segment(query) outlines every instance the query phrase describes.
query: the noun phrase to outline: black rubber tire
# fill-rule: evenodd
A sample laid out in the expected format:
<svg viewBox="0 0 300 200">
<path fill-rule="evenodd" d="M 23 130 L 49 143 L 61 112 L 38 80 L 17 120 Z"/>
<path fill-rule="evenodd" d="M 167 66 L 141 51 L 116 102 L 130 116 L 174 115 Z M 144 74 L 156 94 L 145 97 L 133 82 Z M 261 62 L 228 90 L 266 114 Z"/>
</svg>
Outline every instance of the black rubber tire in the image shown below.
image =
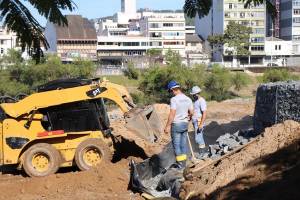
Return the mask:
<svg viewBox="0 0 300 200">
<path fill-rule="evenodd" d="M 60 166 L 61 162 L 61 156 L 59 152 L 56 148 L 49 144 L 45 143 L 40 143 L 32 146 L 27 150 L 25 151 L 24 155 L 23 164 L 23 168 L 27 175 L 31 177 L 40 177 L 47 176 L 53 174 L 57 172 Z M 38 154 L 42 154 L 48 157 L 49 161 L 49 167 L 47 171 L 41 172 L 35 169 L 35 168 L 32 163 L 32 161 L 33 157 Z"/>
<path fill-rule="evenodd" d="M 75 157 L 75 162 L 77 166 L 80 170 L 85 171 L 90 169 L 96 166 L 92 166 L 88 164 L 85 162 L 83 157 L 86 150 L 86 149 L 90 148 L 94 148 L 98 150 L 102 155 L 102 159 L 100 163 L 97 165 L 101 165 L 101 163 L 106 162 L 111 162 L 112 158 L 112 153 L 110 149 L 106 143 L 100 139 L 93 138 L 89 138 L 80 143 L 76 150 Z"/>
</svg>

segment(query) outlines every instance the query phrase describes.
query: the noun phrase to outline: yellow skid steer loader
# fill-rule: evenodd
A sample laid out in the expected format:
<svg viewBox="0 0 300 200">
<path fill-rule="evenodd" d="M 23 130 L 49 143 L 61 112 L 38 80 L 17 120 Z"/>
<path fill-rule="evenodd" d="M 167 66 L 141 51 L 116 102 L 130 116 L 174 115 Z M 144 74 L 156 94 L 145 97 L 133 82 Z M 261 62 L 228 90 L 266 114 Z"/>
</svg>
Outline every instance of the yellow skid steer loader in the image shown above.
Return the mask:
<svg viewBox="0 0 300 200">
<path fill-rule="evenodd" d="M 54 81 L 39 87 L 37 92 L 20 100 L 15 102 L 11 99 L 4 101 L 9 103 L 0 103 L 0 165 L 7 165 L 15 164 L 19 169 L 23 169 L 30 176 L 45 176 L 55 173 L 61 167 L 77 165 L 80 170 L 87 170 L 103 161 L 111 159 L 113 147 L 113 137 L 105 105 L 105 99 L 115 102 L 124 113 L 128 128 L 144 139 L 150 142 L 154 142 L 159 137 L 162 130 L 161 122 L 152 105 L 142 109 L 135 106 L 126 88 L 120 85 L 114 84 L 108 81 L 75 79 L 68 79 Z"/>
</svg>

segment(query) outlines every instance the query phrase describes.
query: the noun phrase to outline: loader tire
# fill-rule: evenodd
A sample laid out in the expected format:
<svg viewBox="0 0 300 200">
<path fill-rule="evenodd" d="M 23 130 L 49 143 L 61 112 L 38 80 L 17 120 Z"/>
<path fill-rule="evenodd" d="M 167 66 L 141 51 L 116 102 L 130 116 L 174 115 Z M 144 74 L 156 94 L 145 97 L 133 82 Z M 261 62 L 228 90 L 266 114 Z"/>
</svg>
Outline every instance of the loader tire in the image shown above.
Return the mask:
<svg viewBox="0 0 300 200">
<path fill-rule="evenodd" d="M 27 175 L 31 177 L 41 177 L 50 175 L 56 173 L 60 166 L 61 162 L 61 158 L 60 154 L 57 149 L 55 149 L 52 145 L 45 143 L 40 143 L 32 146 L 27 150 L 25 152 L 23 162 L 23 168 Z"/>
<path fill-rule="evenodd" d="M 76 150 L 75 157 L 75 162 L 79 169 L 83 171 L 89 170 L 90 169 L 104 162 L 110 162 L 112 159 L 112 153 L 110 149 L 107 144 L 100 139 L 90 138 L 80 143 Z"/>
</svg>

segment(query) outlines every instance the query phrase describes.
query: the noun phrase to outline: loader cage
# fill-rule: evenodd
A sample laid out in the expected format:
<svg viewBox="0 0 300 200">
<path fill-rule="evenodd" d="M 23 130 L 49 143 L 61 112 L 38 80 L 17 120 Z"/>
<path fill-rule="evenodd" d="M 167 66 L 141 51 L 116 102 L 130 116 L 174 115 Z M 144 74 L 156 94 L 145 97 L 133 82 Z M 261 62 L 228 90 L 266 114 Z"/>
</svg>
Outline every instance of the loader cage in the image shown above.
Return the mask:
<svg viewBox="0 0 300 200">
<path fill-rule="evenodd" d="M 108 130 L 110 127 L 110 125 L 103 99 L 99 99 L 97 100 L 83 101 L 65 104 L 57 106 L 50 107 L 45 109 L 41 109 L 41 113 L 45 116 L 42 123 L 45 129 L 49 131 L 52 130 L 63 130 L 66 132 L 76 132 L 87 131 Z"/>
</svg>

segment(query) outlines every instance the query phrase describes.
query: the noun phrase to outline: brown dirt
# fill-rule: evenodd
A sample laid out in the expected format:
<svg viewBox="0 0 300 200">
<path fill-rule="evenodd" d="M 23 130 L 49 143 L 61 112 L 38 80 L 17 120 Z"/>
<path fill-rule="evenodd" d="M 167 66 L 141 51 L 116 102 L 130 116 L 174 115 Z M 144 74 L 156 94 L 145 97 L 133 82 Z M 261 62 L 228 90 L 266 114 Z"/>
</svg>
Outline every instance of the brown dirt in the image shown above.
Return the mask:
<svg viewBox="0 0 300 200">
<path fill-rule="evenodd" d="M 265 133 L 259 136 L 245 147 L 218 160 L 214 161 L 204 168 L 200 165 L 194 166 L 186 171 L 186 177 L 189 179 L 184 184 L 180 195 L 182 199 L 245 199 L 243 198 L 251 199 L 250 197 L 257 197 L 252 199 L 271 199 L 272 194 L 280 192 L 290 194 L 297 194 L 299 198 L 299 193 L 295 187 L 295 180 L 299 180 L 299 171 L 294 170 L 296 173 L 289 175 L 290 182 L 283 179 L 285 171 L 293 170 L 295 167 L 299 169 L 299 159 L 294 155 L 299 155 L 300 127 L 300 123 L 289 121 L 285 122 L 266 129 Z M 282 181 L 269 185 L 262 185 L 269 182 L 278 180 Z M 290 189 L 284 191 L 279 188 L 283 185 Z M 279 190 L 277 192 L 272 189 L 275 184 Z M 257 186 L 260 190 L 252 189 Z M 255 191 L 255 195 L 248 191 Z M 275 199 L 280 198 L 275 196 Z"/>
<path fill-rule="evenodd" d="M 84 199 L 114 199 L 118 200 L 139 199 L 139 197 L 130 193 L 127 189 L 129 178 L 128 161 L 123 160 L 117 164 L 113 164 L 109 163 L 103 164 L 99 167 L 87 172 L 77 172 L 59 173 L 51 176 L 39 178 L 25 178 L 21 176 L 15 176 L 7 174 L 0 175 L 0 192 L 1 194 L 0 199 L 24 199 L 28 200 L 45 199 L 49 200 L 66 199 L 71 199 L 75 200 Z"/>
<path fill-rule="evenodd" d="M 21 175 L 16 171 L 0 175 L 0 199 L 19 199 L 23 200 L 40 199 L 54 200 L 59 199 L 122 199 L 140 199 L 139 195 L 134 195 L 131 191 L 127 189 L 129 181 L 129 168 L 128 164 L 130 159 L 140 160 L 145 157 L 143 148 L 148 156 L 160 152 L 164 145 L 170 141 L 170 136 L 164 133 L 157 144 L 149 144 L 141 139 L 133 136 L 125 127 L 125 123 L 122 119 L 111 122 L 114 128 L 114 132 L 126 137 L 128 140 L 121 151 L 126 153 L 118 157 L 115 164 L 106 163 L 100 168 L 86 172 L 79 172 L 75 169 L 64 169 L 59 173 L 52 176 L 41 178 L 28 178 Z M 252 115 L 253 109 L 253 101 L 243 100 L 233 100 L 220 103 L 215 102 L 209 103 L 209 121 L 213 121 L 217 123 L 217 127 L 225 131 L 230 129 L 231 120 L 237 121 L 241 120 L 246 116 Z M 169 105 L 159 104 L 155 106 L 164 124 L 166 122 L 169 111 Z M 248 120 L 246 124 L 242 124 L 240 128 L 252 125 Z M 230 114 L 233 107 L 237 110 L 234 114 Z M 211 129 L 216 132 L 218 129 Z"/>
</svg>

